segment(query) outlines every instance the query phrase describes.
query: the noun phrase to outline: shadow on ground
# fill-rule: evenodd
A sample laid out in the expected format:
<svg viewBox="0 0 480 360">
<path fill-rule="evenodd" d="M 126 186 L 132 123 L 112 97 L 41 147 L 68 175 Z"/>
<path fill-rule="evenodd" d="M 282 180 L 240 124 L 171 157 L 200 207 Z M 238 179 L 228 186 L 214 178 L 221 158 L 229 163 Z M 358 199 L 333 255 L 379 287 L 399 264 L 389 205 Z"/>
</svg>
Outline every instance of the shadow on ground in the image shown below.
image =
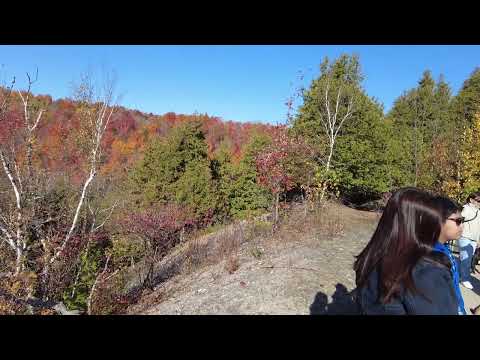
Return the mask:
<svg viewBox="0 0 480 360">
<path fill-rule="evenodd" d="M 328 304 L 328 297 L 325 293 L 319 292 L 316 295 L 314 301 L 310 306 L 310 315 L 359 315 L 357 304 L 356 304 L 352 295 L 343 284 L 337 283 L 335 292 L 332 296 L 332 302 Z"/>
</svg>

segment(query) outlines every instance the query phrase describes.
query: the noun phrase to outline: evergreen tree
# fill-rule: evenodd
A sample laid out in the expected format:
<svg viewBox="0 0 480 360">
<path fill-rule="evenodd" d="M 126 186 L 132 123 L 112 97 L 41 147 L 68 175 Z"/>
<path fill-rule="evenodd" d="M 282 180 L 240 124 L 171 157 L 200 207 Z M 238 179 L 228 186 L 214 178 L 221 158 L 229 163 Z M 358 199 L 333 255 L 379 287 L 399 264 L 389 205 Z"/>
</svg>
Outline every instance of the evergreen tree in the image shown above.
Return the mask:
<svg viewBox="0 0 480 360">
<path fill-rule="evenodd" d="M 442 134 L 451 130 L 452 126 L 452 116 L 451 112 L 452 92 L 449 85 L 445 81 L 444 76 L 441 74 L 435 88 L 434 93 L 434 104 L 435 112 L 434 117 L 437 122 L 436 127 L 436 134 Z"/>
<path fill-rule="evenodd" d="M 438 180 L 441 176 L 442 169 L 435 165 L 438 163 L 437 153 L 431 151 L 434 144 L 438 145 L 446 139 L 446 135 L 452 127 L 450 112 L 451 90 L 441 75 L 438 83 L 436 85 L 429 71 L 425 71 L 416 88 L 410 90 L 396 100 L 392 109 L 387 117 L 391 122 L 397 138 L 391 140 L 392 146 L 406 150 L 404 156 L 396 163 L 406 175 L 398 181 L 398 186 L 412 185 L 430 189 L 438 189 L 440 185 Z"/>
<path fill-rule="evenodd" d="M 458 165 L 458 179 L 452 178 L 447 181 L 445 181 L 443 190 L 450 196 L 456 199 L 460 202 L 464 202 L 469 194 L 480 190 L 480 114 L 474 115 L 474 117 L 472 126 L 466 129 L 461 138 L 461 142 L 460 161 Z"/>
<path fill-rule="evenodd" d="M 476 68 L 469 77 L 463 84 L 458 94 L 453 101 L 453 111 L 456 122 L 457 128 L 462 128 L 470 127 L 473 123 L 474 117 L 480 110 L 480 68 Z"/>
<path fill-rule="evenodd" d="M 445 173 L 441 180 L 443 184 L 443 188 L 451 188 L 452 184 L 458 184 L 455 186 L 460 186 L 462 179 L 462 171 L 463 153 L 462 138 L 466 132 L 474 126 L 474 117 L 480 110 L 480 68 L 476 68 L 464 83 L 459 92 L 451 101 L 450 121 L 445 136 L 445 140 L 448 145 L 447 147 L 446 156 L 448 156 L 448 166 L 444 167 Z"/>
<path fill-rule="evenodd" d="M 191 121 L 183 124 L 172 130 L 171 134 L 163 141 L 154 141 L 146 151 L 144 158 L 134 170 L 131 177 L 135 191 L 143 202 L 163 204 L 172 202 L 189 207 L 197 217 L 205 215 L 208 210 L 216 211 L 218 198 L 213 184 L 211 163 L 208 157 L 208 150 L 204 135 L 201 128 L 202 124 L 198 121 Z"/>
<path fill-rule="evenodd" d="M 334 163 L 334 168 L 338 178 L 339 191 L 352 202 L 359 203 L 379 197 L 381 193 L 390 190 L 393 181 L 390 176 L 388 141 L 388 128 L 383 116 L 382 107 L 363 93 L 359 93 L 357 103 L 357 109 L 354 114 L 354 118 L 345 128 L 338 141 L 337 151 Z"/>
<path fill-rule="evenodd" d="M 441 74 L 439 80 L 434 90 L 434 107 L 433 112 L 434 126 L 432 133 L 432 137 L 427 145 L 420 171 L 421 175 L 421 185 L 436 192 L 441 192 L 443 181 L 450 176 L 449 174 L 454 160 L 455 148 L 457 139 L 454 135 L 456 131 L 451 111 L 451 105 L 452 97 L 449 85 L 445 81 Z"/>
<path fill-rule="evenodd" d="M 258 184 L 255 158 L 271 141 L 268 136 L 261 134 L 254 134 L 245 148 L 243 156 L 238 164 L 231 163 L 227 166 L 223 176 L 222 188 L 222 192 L 226 194 L 230 214 L 235 218 L 242 218 L 257 214 L 269 208 L 271 201 L 271 194 Z"/>
</svg>

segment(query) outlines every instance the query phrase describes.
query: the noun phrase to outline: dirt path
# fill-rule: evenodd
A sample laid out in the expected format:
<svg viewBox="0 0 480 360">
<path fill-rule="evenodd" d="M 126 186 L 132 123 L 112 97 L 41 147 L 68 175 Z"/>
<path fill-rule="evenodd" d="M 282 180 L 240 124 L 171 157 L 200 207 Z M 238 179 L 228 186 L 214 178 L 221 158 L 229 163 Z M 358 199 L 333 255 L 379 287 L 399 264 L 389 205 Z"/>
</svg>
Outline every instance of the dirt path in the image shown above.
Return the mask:
<svg viewBox="0 0 480 360">
<path fill-rule="evenodd" d="M 477 273 L 472 276 L 472 280 L 471 282 L 473 286 L 473 290 L 470 290 L 462 286 L 461 287 L 461 291 L 464 299 L 466 311 L 470 314 L 470 308 L 472 308 L 477 307 L 480 303 L 480 274 L 478 273 Z"/>
<path fill-rule="evenodd" d="M 265 246 L 263 256 L 257 260 L 251 253 L 252 244 L 246 243 L 240 248 L 239 255 L 240 268 L 231 275 L 225 269 L 225 261 L 192 274 L 177 276 L 161 285 L 140 303 L 130 308 L 128 313 L 137 314 L 347 314 L 354 313 L 355 309 L 347 293 L 354 288 L 354 273 L 352 269 L 354 258 L 368 242 L 377 224 L 378 214 L 360 211 L 341 206 L 335 206 L 336 215 L 349 220 L 344 222 L 343 234 L 332 238 L 308 232 L 299 242 L 289 242 L 276 246 Z M 467 309 L 480 304 L 480 277 L 476 276 L 472 282 L 475 287 L 473 291 L 462 287 Z"/>
<path fill-rule="evenodd" d="M 350 304 L 342 304 L 342 295 L 354 288 L 354 273 L 352 269 L 353 260 L 369 239 L 378 219 L 378 214 L 355 210 L 339 205 L 336 209 L 341 216 L 349 219 L 342 235 L 334 238 L 329 238 L 311 233 L 300 242 L 287 243 L 281 246 L 264 248 L 265 254 L 258 260 L 251 255 L 251 244 L 247 243 L 240 250 L 240 268 L 231 275 L 224 268 L 223 262 L 188 276 L 179 276 L 160 286 L 150 297 L 153 301 L 162 299 L 162 294 L 170 293 L 167 299 L 153 306 L 135 306 L 130 309 L 130 313 L 154 314 L 307 314 L 324 312 L 326 303 L 336 302 L 335 307 L 329 306 L 329 312 L 351 312 Z"/>
</svg>

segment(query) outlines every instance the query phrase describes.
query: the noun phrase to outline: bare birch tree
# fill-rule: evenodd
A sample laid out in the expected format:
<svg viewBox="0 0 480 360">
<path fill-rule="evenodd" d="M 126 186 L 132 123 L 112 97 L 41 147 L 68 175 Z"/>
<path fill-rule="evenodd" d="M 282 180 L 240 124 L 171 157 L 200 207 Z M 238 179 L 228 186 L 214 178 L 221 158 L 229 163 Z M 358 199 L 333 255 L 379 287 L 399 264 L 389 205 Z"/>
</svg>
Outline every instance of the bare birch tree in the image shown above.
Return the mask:
<svg viewBox="0 0 480 360">
<path fill-rule="evenodd" d="M 31 186 L 32 182 L 32 154 L 38 126 L 46 109 L 42 108 L 37 109 L 31 106 L 31 87 L 38 79 L 38 69 L 33 80 L 27 72 L 28 86 L 27 90 L 23 92 L 19 90 L 17 93 L 21 100 L 23 111 L 22 126 L 18 131 L 24 140 L 23 149 L 25 153 L 25 161 L 26 173 L 21 171 L 21 167 L 18 160 L 22 148 L 15 146 L 14 139 L 2 143 L 0 147 L 0 160 L 3 171 L 11 186 L 11 191 L 15 200 L 15 219 L 13 220 L 10 214 L 0 214 L 0 230 L 9 245 L 16 255 L 16 259 L 15 274 L 19 274 L 24 268 L 24 258 L 28 247 L 25 232 L 26 226 L 30 219 L 27 216 L 25 207 L 32 199 L 36 195 Z M 14 96 L 13 87 L 15 83 L 15 78 L 8 87 L 2 89 L 2 95 L 0 113 L 0 121 L 5 122 Z"/>
<path fill-rule="evenodd" d="M 300 107 L 292 123 L 294 132 L 305 137 L 315 150 L 315 162 L 319 165 L 319 170 L 316 176 L 316 185 L 309 192 L 322 202 L 332 180 L 335 168 L 335 153 L 338 141 L 344 132 L 346 124 L 353 121 L 355 114 L 362 78 L 358 56 L 344 54 L 331 63 L 327 57 L 320 65 L 320 76 L 313 80 L 307 89 L 302 88 L 302 97 L 303 103 Z"/>
<path fill-rule="evenodd" d="M 74 98 L 79 106 L 78 110 L 80 123 L 80 144 L 87 155 L 87 166 L 88 174 L 83 184 L 74 215 L 69 229 L 62 242 L 60 247 L 55 250 L 45 269 L 45 274 L 48 274 L 49 265 L 53 264 L 59 257 L 68 245 L 69 241 L 77 228 L 82 208 L 84 206 L 89 188 L 97 173 L 99 167 L 102 154 L 102 140 L 112 116 L 116 107 L 114 100 L 114 91 L 115 79 L 107 74 L 101 89 L 96 89 L 93 83 L 93 77 L 89 74 L 82 75 L 80 83 L 74 87 Z M 92 225 L 91 230 L 93 232 L 103 226 L 104 222 L 99 226 Z M 93 213 L 93 209 L 89 210 Z"/>
<path fill-rule="evenodd" d="M 326 86 L 324 90 L 324 98 L 322 102 L 324 107 L 324 111 L 320 112 L 320 120 L 325 129 L 327 139 L 328 149 L 325 165 L 325 174 L 328 174 L 331 168 L 332 162 L 332 158 L 334 154 L 335 144 L 340 130 L 345 122 L 352 118 L 353 105 L 354 101 L 354 94 L 342 93 L 342 84 L 339 85 L 338 88 L 334 94 L 334 100 L 332 103 L 331 92 L 331 78 L 327 78 L 326 82 Z M 320 201 L 323 200 L 327 186 L 327 180 L 322 182 L 320 196 Z M 341 102 L 346 102 L 346 107 L 340 106 Z"/>
<path fill-rule="evenodd" d="M 322 159 L 323 169 L 323 175 L 321 180 L 319 201 L 322 201 L 328 186 L 328 177 L 332 168 L 332 164 L 335 152 L 335 146 L 338 138 L 345 123 L 351 121 L 353 117 L 355 104 L 355 97 L 361 78 L 358 59 L 356 56 L 350 57 L 344 55 L 330 65 L 327 58 L 321 65 L 321 74 L 318 80 L 314 97 L 314 106 L 316 106 L 316 112 L 323 131 L 318 135 L 322 138 L 318 140 L 325 145 L 326 150 Z"/>
<path fill-rule="evenodd" d="M 0 167 L 9 187 L 9 193 L 4 199 L 11 199 L 11 204 L 0 206 L 0 240 L 8 245 L 16 259 L 13 275 L 17 275 L 25 270 L 24 263 L 28 252 L 32 246 L 25 231 L 54 220 L 50 218 L 44 219 L 35 213 L 35 204 L 42 196 L 42 188 L 38 185 L 43 181 L 42 172 L 33 165 L 37 132 L 46 107 L 36 101 L 33 105 L 31 88 L 38 78 L 38 70 L 33 78 L 27 73 L 28 87 L 26 91 L 14 91 L 15 78 L 8 87 L 1 87 L 0 110 L 0 124 L 10 121 L 14 99 L 22 106 L 22 126 L 13 130 L 12 141 L 3 141 L 0 145 Z M 86 176 L 81 187 L 75 207 L 68 228 L 59 244 L 55 245 L 54 240 L 60 234 L 50 234 L 39 239 L 44 254 L 43 269 L 38 275 L 48 278 L 50 269 L 68 247 L 73 235 L 77 232 L 82 211 L 85 207 L 89 190 L 100 166 L 102 154 L 102 140 L 115 110 L 114 91 L 115 79 L 107 73 L 100 90 L 94 87 L 92 76 L 83 74 L 80 82 L 74 89 L 74 98 L 77 102 L 78 118 L 80 126 L 79 143 L 86 156 Z M 101 229 L 112 213 L 116 205 L 108 209 L 101 210 L 88 208 L 93 218 L 89 231 L 94 232 Z M 17 147 L 14 140 L 17 136 L 22 139 L 21 145 Z M 68 218 L 68 214 L 62 215 Z"/>
</svg>

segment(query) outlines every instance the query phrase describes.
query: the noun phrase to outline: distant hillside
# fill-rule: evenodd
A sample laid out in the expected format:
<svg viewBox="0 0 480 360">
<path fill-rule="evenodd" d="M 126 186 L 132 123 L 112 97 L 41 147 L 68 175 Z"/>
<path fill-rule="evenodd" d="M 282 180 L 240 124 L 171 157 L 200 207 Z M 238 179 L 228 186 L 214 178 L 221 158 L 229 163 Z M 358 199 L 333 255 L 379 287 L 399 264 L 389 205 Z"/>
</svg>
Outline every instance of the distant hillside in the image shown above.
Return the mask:
<svg viewBox="0 0 480 360">
<path fill-rule="evenodd" d="M 119 107 L 112 117 L 106 135 L 104 136 L 105 154 L 102 170 L 103 174 L 119 175 L 123 173 L 137 160 L 141 157 L 146 145 L 154 138 L 167 136 L 170 129 L 183 122 L 201 119 L 204 124 L 204 130 L 210 154 L 214 152 L 222 142 L 226 142 L 231 150 L 233 157 L 237 159 L 241 157 L 243 146 L 247 143 L 253 132 L 267 132 L 274 126 L 266 124 L 246 122 L 224 121 L 221 118 L 204 114 L 178 114 L 171 112 L 160 115 L 149 114 L 123 107 Z M 36 160 L 39 164 L 55 172 L 73 174 L 71 180 L 82 177 L 82 170 L 80 166 L 83 155 L 80 150 L 80 137 L 76 112 L 78 105 L 75 101 L 68 99 L 52 100 L 50 95 L 36 95 L 32 101 L 46 110 L 39 125 L 38 134 L 39 138 L 37 144 L 40 148 L 40 156 Z M 0 125 L 0 140 L 13 135 L 15 129 L 21 125 L 23 110 L 18 94 L 15 94 L 14 105 L 7 117 L 7 121 Z"/>
</svg>

